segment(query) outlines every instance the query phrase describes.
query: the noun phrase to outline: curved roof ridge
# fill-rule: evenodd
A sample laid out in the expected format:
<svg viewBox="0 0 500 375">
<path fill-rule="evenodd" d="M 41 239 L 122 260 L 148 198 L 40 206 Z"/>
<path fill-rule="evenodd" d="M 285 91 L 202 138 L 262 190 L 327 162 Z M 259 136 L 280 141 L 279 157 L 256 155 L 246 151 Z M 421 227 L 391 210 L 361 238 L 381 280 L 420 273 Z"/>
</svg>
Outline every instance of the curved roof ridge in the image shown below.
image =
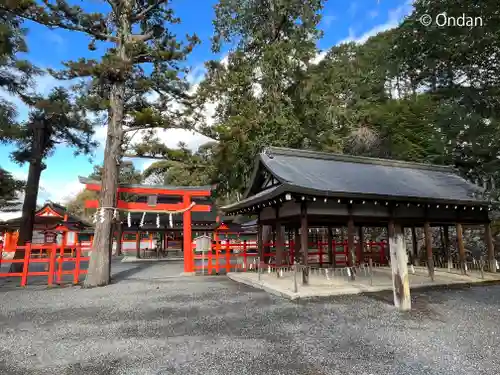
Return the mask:
<svg viewBox="0 0 500 375">
<path fill-rule="evenodd" d="M 413 169 L 432 170 L 452 173 L 456 172 L 455 167 L 441 165 L 413 162 L 398 160 L 357 156 L 345 154 L 333 153 L 308 150 L 279 147 L 266 147 L 261 154 L 261 157 L 265 155 L 272 160 L 274 154 L 278 155 L 298 157 L 314 159 L 330 160 L 335 161 L 356 163 L 367 164 L 380 165 Z"/>
</svg>

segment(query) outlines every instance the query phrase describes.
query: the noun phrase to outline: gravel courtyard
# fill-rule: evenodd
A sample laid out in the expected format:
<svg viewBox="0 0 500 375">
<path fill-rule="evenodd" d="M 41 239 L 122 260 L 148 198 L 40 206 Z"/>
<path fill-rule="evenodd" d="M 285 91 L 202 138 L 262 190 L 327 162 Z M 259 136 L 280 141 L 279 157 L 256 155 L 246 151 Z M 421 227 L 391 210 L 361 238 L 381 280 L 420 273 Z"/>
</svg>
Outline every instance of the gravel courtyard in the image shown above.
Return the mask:
<svg viewBox="0 0 500 375">
<path fill-rule="evenodd" d="M 79 287 L 55 288 L 50 290 L 37 286 L 26 288 L 0 287 L 0 374 L 225 374 L 300 374 L 305 375 L 338 374 L 382 375 L 391 374 L 500 374 L 500 286 L 477 287 L 464 289 L 438 290 L 414 293 L 414 312 L 400 315 L 389 303 L 391 296 L 386 294 L 329 298 L 315 301 L 292 302 L 269 295 L 265 292 L 235 283 L 225 277 L 178 277 L 180 264 L 133 265 L 119 270 L 116 283 L 107 287 L 86 290 Z"/>
</svg>

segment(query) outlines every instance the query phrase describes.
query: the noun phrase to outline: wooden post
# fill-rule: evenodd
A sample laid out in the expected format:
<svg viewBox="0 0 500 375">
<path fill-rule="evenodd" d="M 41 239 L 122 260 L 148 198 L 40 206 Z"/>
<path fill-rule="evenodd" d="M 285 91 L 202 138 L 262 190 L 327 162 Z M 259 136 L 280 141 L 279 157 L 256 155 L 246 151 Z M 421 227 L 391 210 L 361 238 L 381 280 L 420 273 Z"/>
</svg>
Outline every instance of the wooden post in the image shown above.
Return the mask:
<svg viewBox="0 0 500 375">
<path fill-rule="evenodd" d="M 359 225 L 358 230 L 359 245 L 358 254 L 358 261 L 360 264 L 364 262 L 364 238 L 363 227 Z"/>
<path fill-rule="evenodd" d="M 456 226 L 457 240 L 457 244 L 459 252 L 459 261 L 460 265 L 461 273 L 466 274 L 465 267 L 465 251 L 463 239 L 463 231 L 462 224 L 457 222 Z"/>
<path fill-rule="evenodd" d="M 136 233 L 136 256 L 139 260 L 141 257 L 140 251 L 141 239 L 140 233 L 139 229 Z"/>
<path fill-rule="evenodd" d="M 416 233 L 416 229 L 415 227 L 411 227 L 412 239 L 413 261 L 414 266 L 418 266 L 420 265 L 420 261 L 418 247 L 418 243 Z"/>
<path fill-rule="evenodd" d="M 486 223 L 488 224 L 485 224 L 485 241 L 487 246 L 488 252 L 488 257 L 489 271 L 492 272 L 496 273 L 497 272 L 496 265 L 496 261 L 494 251 L 494 247 L 492 235 L 491 231 L 491 227 L 490 223 Z"/>
<path fill-rule="evenodd" d="M 294 257 L 298 257 L 300 259 L 301 240 L 300 239 L 299 229 L 297 226 L 294 230 L 295 234 L 294 232 Z M 293 264 L 296 264 L 296 262 L 294 258 L 293 260 Z"/>
<path fill-rule="evenodd" d="M 184 272 L 190 274 L 194 274 L 194 257 L 192 245 L 192 229 L 191 210 L 188 210 L 183 213 L 183 239 L 184 261 Z M 183 206 L 187 208 L 191 205 L 191 197 L 187 194 L 183 194 Z"/>
<path fill-rule="evenodd" d="M 303 266 L 304 266 L 302 275 L 303 277 L 303 284 L 306 285 L 309 283 L 308 255 L 308 229 L 307 210 L 307 206 L 305 202 L 301 202 L 301 234 L 300 232 L 301 240 L 301 247 L 303 255 Z"/>
<path fill-rule="evenodd" d="M 327 231 L 328 251 L 329 264 L 333 267 L 335 268 L 335 265 L 336 261 L 333 249 L 333 239 L 332 228 L 328 226 Z"/>
<path fill-rule="evenodd" d="M 116 241 L 117 239 L 116 248 L 116 255 L 118 256 L 122 255 L 122 250 L 123 230 L 123 225 L 119 219 L 118 220 L 116 224 L 117 228 L 117 232 Z"/>
<path fill-rule="evenodd" d="M 447 259 L 447 264 L 448 270 L 449 272 L 453 268 L 453 264 L 452 260 L 450 243 L 449 236 L 449 228 L 446 224 L 443 228 L 443 246 L 444 246 Z"/>
<path fill-rule="evenodd" d="M 279 207 L 278 205 L 275 209 L 276 216 L 275 235 L 276 262 L 276 270 L 278 275 L 278 277 L 280 273 L 278 267 L 282 266 L 283 262 L 284 240 L 282 230 L 282 225 L 280 221 L 279 214 Z"/>
<path fill-rule="evenodd" d="M 425 240 L 426 245 L 427 263 L 429 275 L 432 281 L 434 281 L 434 264 L 432 246 L 432 235 L 430 225 L 430 223 L 426 221 L 424 224 Z"/>
<path fill-rule="evenodd" d="M 258 214 L 257 223 L 257 242 L 259 259 L 260 263 L 264 262 L 264 254 L 263 235 L 263 228 L 260 219 L 260 213 Z"/>
<path fill-rule="evenodd" d="M 355 265 L 356 260 L 355 245 L 354 240 L 355 232 L 355 228 L 353 218 L 352 216 L 349 216 L 348 223 L 348 234 L 347 232 L 348 239 L 348 265 L 352 267 Z"/>
<path fill-rule="evenodd" d="M 401 311 L 407 311 L 411 309 L 411 303 L 408 271 L 407 266 L 407 262 L 406 245 L 402 231 L 401 226 L 396 224 L 391 220 L 388 227 L 389 237 L 389 243 L 391 263 L 393 286 L 394 304 L 397 309 Z"/>
</svg>

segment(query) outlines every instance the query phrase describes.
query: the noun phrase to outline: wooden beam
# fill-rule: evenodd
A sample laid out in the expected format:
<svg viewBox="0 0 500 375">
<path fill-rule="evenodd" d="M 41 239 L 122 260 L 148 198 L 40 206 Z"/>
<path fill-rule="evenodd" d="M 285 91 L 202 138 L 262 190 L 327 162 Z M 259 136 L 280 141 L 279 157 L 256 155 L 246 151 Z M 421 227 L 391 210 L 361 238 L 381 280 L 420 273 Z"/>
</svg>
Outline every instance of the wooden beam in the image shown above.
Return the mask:
<svg viewBox="0 0 500 375">
<path fill-rule="evenodd" d="M 156 212 L 160 213 L 163 211 L 177 211 L 182 210 L 187 208 L 184 203 L 166 204 L 158 204 L 154 206 L 151 206 L 146 203 L 131 202 L 127 202 L 119 200 L 117 204 L 117 208 L 123 210 L 134 212 Z M 211 212 L 211 206 L 209 205 L 195 204 L 190 210 L 194 212 Z M 90 200 L 85 202 L 85 208 L 94 208 L 96 209 L 100 207 L 98 200 Z"/>
<path fill-rule="evenodd" d="M 487 246 L 488 252 L 487 254 L 488 258 L 489 271 L 492 272 L 497 272 L 496 263 L 493 240 L 490 223 L 486 223 L 488 224 L 485 224 L 485 241 Z"/>
<path fill-rule="evenodd" d="M 178 196 L 189 195 L 192 197 L 204 197 L 211 196 L 211 190 L 203 190 L 173 189 L 161 188 L 149 187 L 143 186 L 145 187 L 117 187 L 117 193 L 130 193 L 134 194 L 155 195 L 171 195 Z M 85 184 L 85 189 L 93 191 L 101 191 L 101 184 Z"/>
<path fill-rule="evenodd" d="M 411 309 L 411 302 L 408 271 L 407 264 L 406 244 L 404 238 L 402 228 L 392 220 L 389 223 L 388 228 L 390 252 L 393 286 L 394 304 L 397 309 L 401 311 L 407 311 Z"/>
<path fill-rule="evenodd" d="M 301 202 L 301 248 L 303 255 L 303 265 L 304 267 L 302 276 L 303 278 L 303 284 L 306 285 L 309 283 L 308 255 L 308 228 L 307 211 L 307 207 L 306 202 Z"/>
<path fill-rule="evenodd" d="M 461 272 L 466 275 L 465 260 L 465 249 L 463 239 L 463 230 L 461 222 L 456 224 L 457 244 L 459 252 L 459 260 Z"/>
<path fill-rule="evenodd" d="M 430 223 L 426 221 L 424 224 L 425 241 L 426 245 L 427 263 L 427 264 L 429 275 L 432 281 L 434 281 L 434 263 L 432 247 L 432 235 L 431 230 Z"/>
</svg>

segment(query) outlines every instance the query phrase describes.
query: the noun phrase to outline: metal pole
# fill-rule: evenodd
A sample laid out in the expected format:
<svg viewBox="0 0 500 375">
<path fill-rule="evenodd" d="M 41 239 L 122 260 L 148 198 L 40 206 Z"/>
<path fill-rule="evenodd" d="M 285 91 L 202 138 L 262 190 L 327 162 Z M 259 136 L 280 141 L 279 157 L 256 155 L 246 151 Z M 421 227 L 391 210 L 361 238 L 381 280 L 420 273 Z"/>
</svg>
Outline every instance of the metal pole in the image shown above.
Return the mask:
<svg viewBox="0 0 500 375">
<path fill-rule="evenodd" d="M 260 282 L 261 278 L 261 264 L 260 257 L 256 258 L 258 259 L 258 279 Z"/>
</svg>

